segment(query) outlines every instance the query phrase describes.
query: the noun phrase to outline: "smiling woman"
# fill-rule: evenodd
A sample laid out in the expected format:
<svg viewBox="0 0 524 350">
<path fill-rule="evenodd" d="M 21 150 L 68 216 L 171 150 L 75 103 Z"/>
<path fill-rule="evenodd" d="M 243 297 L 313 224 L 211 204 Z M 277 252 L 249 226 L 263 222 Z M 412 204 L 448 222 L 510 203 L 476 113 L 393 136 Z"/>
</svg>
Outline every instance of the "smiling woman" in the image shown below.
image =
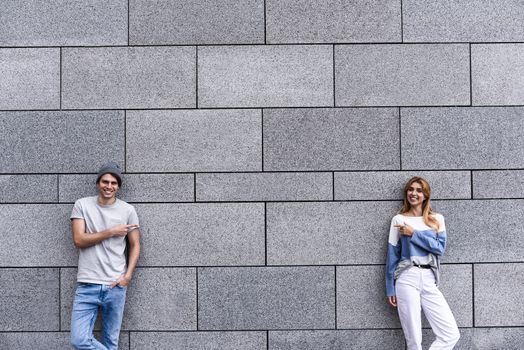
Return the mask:
<svg viewBox="0 0 524 350">
<path fill-rule="evenodd" d="M 453 349 L 460 336 L 454 317 L 444 297 L 438 288 L 440 265 L 440 259 L 446 248 L 446 230 L 443 216 L 432 211 L 430 200 L 431 190 L 428 182 L 420 177 L 412 177 L 404 187 L 404 202 L 399 214 L 392 219 L 388 243 L 388 249 L 386 265 L 386 285 L 388 301 L 393 307 L 397 307 L 408 350 L 421 350 L 422 334 L 420 309 L 423 309 L 436 337 L 430 349 Z"/>
</svg>

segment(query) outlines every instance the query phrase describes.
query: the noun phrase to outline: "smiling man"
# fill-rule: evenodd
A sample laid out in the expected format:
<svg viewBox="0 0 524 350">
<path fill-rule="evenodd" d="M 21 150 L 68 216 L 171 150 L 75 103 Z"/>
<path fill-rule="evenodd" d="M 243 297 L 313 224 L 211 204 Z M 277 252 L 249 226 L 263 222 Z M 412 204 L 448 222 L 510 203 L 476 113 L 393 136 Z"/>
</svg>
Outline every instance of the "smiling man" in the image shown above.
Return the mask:
<svg viewBox="0 0 524 350">
<path fill-rule="evenodd" d="M 72 232 L 74 244 L 79 250 L 79 258 L 76 291 L 73 306 L 71 322 L 71 343 L 77 349 L 117 349 L 126 295 L 126 289 L 132 278 L 139 256 L 140 250 L 138 217 L 133 206 L 115 197 L 122 184 L 120 167 L 111 161 L 100 168 L 96 182 L 97 196 L 83 198 L 76 201 L 71 214 Z M 99 307 L 102 313 L 102 343 L 94 338 L 93 330 Z M 127 265 L 125 256 L 126 242 L 126 235 L 129 243 L 129 262 Z"/>
</svg>

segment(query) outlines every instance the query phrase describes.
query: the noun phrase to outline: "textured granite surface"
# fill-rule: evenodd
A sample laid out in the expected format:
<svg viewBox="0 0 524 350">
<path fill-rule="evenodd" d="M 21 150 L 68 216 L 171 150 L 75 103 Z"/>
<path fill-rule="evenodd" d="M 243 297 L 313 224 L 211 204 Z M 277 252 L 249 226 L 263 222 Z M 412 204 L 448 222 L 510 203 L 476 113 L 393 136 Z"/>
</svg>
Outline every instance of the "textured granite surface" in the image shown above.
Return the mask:
<svg viewBox="0 0 524 350">
<path fill-rule="evenodd" d="M 465 171 L 444 171 L 440 172 L 432 171 L 403 171 L 401 172 L 335 172 L 334 176 L 335 200 L 383 200 L 388 199 L 395 200 L 399 200 L 403 198 L 403 190 L 404 186 L 409 179 L 414 176 L 420 176 L 426 179 L 430 183 L 432 199 L 467 199 L 471 198 L 471 177 L 469 172 Z"/>
<path fill-rule="evenodd" d="M 446 263 L 481 262 L 507 262 L 524 261 L 524 247 L 522 243 L 521 234 L 524 230 L 524 222 L 519 218 L 524 209 L 524 200 L 477 200 L 471 201 L 455 200 L 453 201 L 435 201 L 433 204 L 435 211 L 444 214 L 449 243 L 442 261 Z"/>
<path fill-rule="evenodd" d="M 264 44 L 264 0 L 205 0 L 162 0 L 153 2 L 146 0 L 130 0 L 130 28 L 129 36 L 130 44 L 141 45 L 163 45 L 167 44 L 180 45 L 223 44 Z"/>
<path fill-rule="evenodd" d="M 301 43 L 305 42 L 314 43 L 382 42 L 401 42 L 401 1 L 380 0 L 371 2 L 364 0 L 351 1 L 335 0 L 267 0 L 266 4 L 267 42 L 271 44 L 280 43 Z"/>
<path fill-rule="evenodd" d="M 524 296 L 522 289 L 524 282 L 524 263 L 508 263 L 506 264 L 479 264 L 474 266 L 475 280 L 475 325 L 485 327 L 494 326 L 498 327 L 503 326 L 524 326 L 524 308 L 522 308 L 521 301 Z"/>
<path fill-rule="evenodd" d="M 268 264 L 282 265 L 323 264 L 383 264 L 386 254 L 387 240 L 391 219 L 399 208 L 399 202 L 351 202 L 323 203 L 267 203 L 267 248 Z"/>
<path fill-rule="evenodd" d="M 272 109 L 264 110 L 263 126 L 264 136 L 264 170 L 269 171 L 314 170 L 372 170 L 376 169 L 399 170 L 399 154 L 398 109 L 381 109 L 369 108 L 363 109 L 345 108 L 315 109 L 300 109 Z"/>
<path fill-rule="evenodd" d="M 243 349 L 256 350 L 266 350 L 266 332 L 209 332 L 178 332 L 172 333 L 150 332 L 131 333 L 131 342 L 133 345 L 133 350 L 144 350 L 153 348 L 159 350 L 163 349 L 167 350 L 178 349 L 205 350 L 239 350 Z"/>
<path fill-rule="evenodd" d="M 140 204 L 136 205 L 141 225 L 143 247 L 139 264 L 143 266 L 190 266 L 257 265 L 264 264 L 264 207 L 262 203 L 212 204 Z"/>
<path fill-rule="evenodd" d="M 58 331 L 60 326 L 59 323 L 59 270 L 52 268 L 29 269 L 25 268 L 0 268 L 0 313 L 2 316 L 0 319 L 0 331 Z"/>
<path fill-rule="evenodd" d="M 524 107 L 487 107 L 461 108 L 446 107 L 448 108 L 401 108 L 402 162 L 403 169 L 503 169 L 524 167 Z"/>
<path fill-rule="evenodd" d="M 339 330 L 335 331 L 317 330 L 312 331 L 269 331 L 269 350 L 337 350 L 348 349 L 371 350 L 381 349 L 386 350 L 398 350 L 404 348 L 404 339 L 401 330 Z"/>
<path fill-rule="evenodd" d="M 335 325 L 335 293 L 334 267 L 260 267 L 198 268 L 198 280 L 199 330 L 246 330 L 269 329 L 333 329 Z"/>
<path fill-rule="evenodd" d="M 128 111 L 126 132 L 127 138 L 127 171 L 134 172 L 169 171 L 185 172 L 190 171 L 261 171 L 261 112 L 254 110 L 221 110 L 189 111 L 182 111 Z"/>
<path fill-rule="evenodd" d="M 524 198 L 524 170 L 494 170 L 490 171 L 472 171 L 473 185 L 473 198 Z"/>
<path fill-rule="evenodd" d="M 55 175 L 0 175 L 0 203 L 30 203 L 53 202 L 57 200 L 57 189 L 58 177 Z"/>
<path fill-rule="evenodd" d="M 123 174 L 122 178 L 123 184 L 118 193 L 118 198 L 128 202 L 193 202 L 194 198 L 194 175 L 190 174 Z M 88 196 L 93 196 L 97 194 L 96 184 L 97 174 L 88 174 L 84 175 L 59 175 L 59 202 L 73 202 L 80 198 Z"/>
<path fill-rule="evenodd" d="M 332 173 L 241 173 L 227 174 L 223 173 L 205 174 L 196 174 L 196 201 L 289 201 L 312 200 L 329 200 L 333 199 L 332 188 Z"/>
<path fill-rule="evenodd" d="M 281 45 L 277 46 L 230 46 L 198 47 L 198 106 L 203 108 L 214 107 L 282 107 L 305 106 L 333 106 L 333 50 L 331 46 L 325 45 Z"/>
<path fill-rule="evenodd" d="M 124 117 L 122 112 L 114 111 L 21 111 L 17 112 L 0 112 L 0 173 L 40 173 L 75 172 L 97 172 L 102 162 L 106 159 L 110 159 L 122 165 L 124 158 Z"/>
<path fill-rule="evenodd" d="M 3 1 L 0 25 L 0 46 L 67 46 L 102 45 L 127 45 L 127 20 L 128 4 L 126 0 L 115 0 L 111 1 L 99 0 L 55 0 L 49 1 L 26 0 L 22 1 Z"/>
<path fill-rule="evenodd" d="M 524 54 L 524 44 L 512 44 L 482 45 L 471 45 L 472 87 L 473 105 L 524 105 L 524 84 L 521 78 L 524 74 L 524 60 L 521 59 Z M 519 25 L 520 28 L 524 27 Z"/>
<path fill-rule="evenodd" d="M 335 46 L 335 66 L 336 106 L 405 106 L 434 105 L 470 105 L 469 72 L 469 52 L 467 44 L 455 44 L 443 45 L 431 44 L 409 45 L 395 45 L 343 45 Z"/>
<path fill-rule="evenodd" d="M 53 109 L 60 108 L 60 50 L 57 48 L 42 48 L 38 49 L 28 48 L 0 48 L 0 109 L 5 110 L 44 109 Z"/>
<path fill-rule="evenodd" d="M 70 109 L 84 109 L 88 108 L 107 109 L 152 108 L 190 108 L 196 106 L 196 78 L 195 74 L 196 64 L 196 49 L 192 47 L 108 47 L 92 48 L 63 48 L 62 53 L 62 107 Z"/>
<path fill-rule="evenodd" d="M 404 42 L 494 42 L 513 41 L 522 42 L 524 38 L 524 28 L 521 24 L 524 20 L 524 8 L 520 0 L 500 0 L 496 1 L 484 0 L 473 1 L 463 0 L 446 0 L 442 1 L 420 0 L 403 0 L 402 4 L 403 18 L 403 36 Z"/>
<path fill-rule="evenodd" d="M 10 332 L 8 333 L 0 333 L 0 347 L 3 349 L 30 350 L 36 349 L 43 350 L 72 349 L 70 342 L 70 332 Z M 119 340 L 119 348 L 124 349 L 129 349 L 129 332 L 121 332 Z M 100 332 L 95 332 L 95 337 L 99 339 L 101 335 Z"/>
<path fill-rule="evenodd" d="M 47 204 L 6 204 L 0 206 L 0 225 L 1 229 L 0 240 L 0 245 L 3 251 L 0 255 L 0 267 L 33 266 L 74 266 L 77 262 L 77 253 L 74 247 L 70 229 L 69 216 L 73 207 L 69 205 Z"/>
</svg>

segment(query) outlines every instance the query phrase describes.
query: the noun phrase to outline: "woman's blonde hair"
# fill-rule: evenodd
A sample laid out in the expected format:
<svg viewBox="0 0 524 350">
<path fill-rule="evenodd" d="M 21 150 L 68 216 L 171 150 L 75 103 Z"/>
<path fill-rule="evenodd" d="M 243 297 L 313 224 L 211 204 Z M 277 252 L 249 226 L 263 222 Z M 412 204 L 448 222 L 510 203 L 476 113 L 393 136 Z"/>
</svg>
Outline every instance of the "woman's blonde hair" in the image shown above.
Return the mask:
<svg viewBox="0 0 524 350">
<path fill-rule="evenodd" d="M 431 194 L 431 189 L 429 183 L 425 179 L 421 177 L 415 176 L 408 181 L 404 187 L 403 196 L 403 205 L 400 211 L 401 214 L 405 213 L 410 211 L 411 206 L 407 198 L 407 192 L 409 188 L 413 183 L 417 183 L 421 185 L 423 194 L 425 198 L 422 205 L 422 211 L 424 223 L 429 227 L 434 228 L 438 232 L 440 227 L 439 222 L 433 215 L 430 198 Z"/>
</svg>

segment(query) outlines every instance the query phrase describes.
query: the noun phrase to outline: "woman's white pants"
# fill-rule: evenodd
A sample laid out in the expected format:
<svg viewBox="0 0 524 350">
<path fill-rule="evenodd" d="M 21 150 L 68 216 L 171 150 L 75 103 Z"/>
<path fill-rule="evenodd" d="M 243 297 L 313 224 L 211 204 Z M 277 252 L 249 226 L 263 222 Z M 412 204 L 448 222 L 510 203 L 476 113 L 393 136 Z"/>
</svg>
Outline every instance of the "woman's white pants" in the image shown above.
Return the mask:
<svg viewBox="0 0 524 350">
<path fill-rule="evenodd" d="M 421 307 L 433 331 L 436 336 L 436 340 L 431 345 L 430 350 L 451 350 L 459 339 L 460 335 L 456 322 L 447 302 L 435 283 L 435 278 L 431 269 L 425 269 L 416 267 L 412 267 L 401 273 L 396 282 L 396 293 L 399 316 L 406 341 L 408 350 L 422 350 Z"/>
</svg>

